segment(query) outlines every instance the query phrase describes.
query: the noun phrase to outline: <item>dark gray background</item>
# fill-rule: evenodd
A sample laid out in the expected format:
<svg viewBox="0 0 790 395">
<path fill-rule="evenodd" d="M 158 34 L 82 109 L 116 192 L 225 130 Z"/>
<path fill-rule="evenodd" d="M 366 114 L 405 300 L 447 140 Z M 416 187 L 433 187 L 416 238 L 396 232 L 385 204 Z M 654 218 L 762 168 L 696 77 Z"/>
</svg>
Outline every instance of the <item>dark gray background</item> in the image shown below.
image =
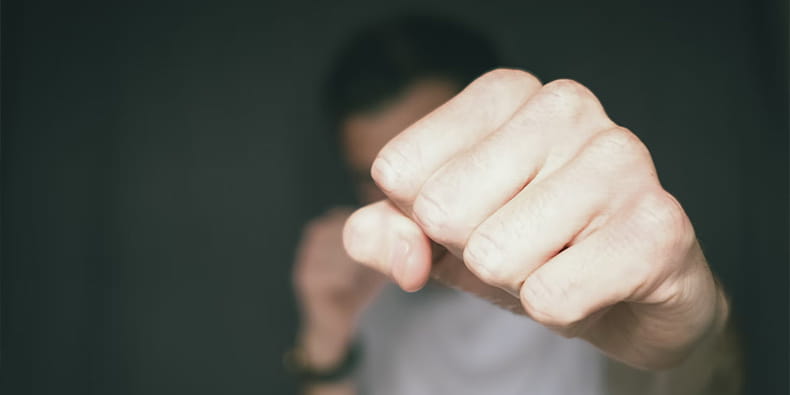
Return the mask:
<svg viewBox="0 0 790 395">
<path fill-rule="evenodd" d="M 511 65 L 526 68 L 546 81 L 562 77 L 578 79 L 597 93 L 614 120 L 634 130 L 650 146 L 665 186 L 681 200 L 692 218 L 709 259 L 733 297 L 747 353 L 748 393 L 787 393 L 788 304 L 787 3 L 762 1 L 668 2 L 508 1 L 504 0 L 374 3 L 358 0 L 315 4 L 308 2 L 129 2 L 4 1 L 2 7 L 2 394 L 248 394 L 291 392 L 293 384 L 280 368 L 281 355 L 291 342 L 297 322 L 288 275 L 300 224 L 333 203 L 348 200 L 337 162 L 333 163 L 315 95 L 332 54 L 355 27 L 398 10 L 419 9 L 454 16 L 492 35 Z"/>
</svg>

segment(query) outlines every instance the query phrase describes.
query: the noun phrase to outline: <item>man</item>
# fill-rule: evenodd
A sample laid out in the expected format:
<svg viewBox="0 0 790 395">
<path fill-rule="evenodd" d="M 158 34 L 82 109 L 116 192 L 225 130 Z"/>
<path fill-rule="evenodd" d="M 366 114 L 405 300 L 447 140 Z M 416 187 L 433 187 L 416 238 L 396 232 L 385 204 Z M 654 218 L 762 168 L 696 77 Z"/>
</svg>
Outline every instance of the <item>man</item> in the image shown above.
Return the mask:
<svg viewBox="0 0 790 395">
<path fill-rule="evenodd" d="M 302 309 L 302 326 L 294 361 L 308 380 L 307 393 L 440 394 L 511 394 L 695 393 L 710 392 L 728 313 L 727 299 L 712 275 L 681 206 L 659 184 L 648 152 L 635 135 L 611 122 L 593 93 L 572 80 L 543 84 L 527 72 L 495 68 L 498 64 L 489 42 L 465 28 L 434 18 L 406 17 L 364 30 L 342 53 L 327 86 L 327 106 L 364 207 L 349 218 L 350 210 L 336 209 L 308 225 L 295 266 L 295 286 Z M 363 359 L 356 376 L 348 375 L 357 342 L 361 343 Z M 660 370 L 664 373 L 644 373 L 613 361 L 644 370 Z M 408 295 L 388 284 L 387 277 L 398 284 Z M 429 277 L 451 288 L 429 283 Z"/>
</svg>

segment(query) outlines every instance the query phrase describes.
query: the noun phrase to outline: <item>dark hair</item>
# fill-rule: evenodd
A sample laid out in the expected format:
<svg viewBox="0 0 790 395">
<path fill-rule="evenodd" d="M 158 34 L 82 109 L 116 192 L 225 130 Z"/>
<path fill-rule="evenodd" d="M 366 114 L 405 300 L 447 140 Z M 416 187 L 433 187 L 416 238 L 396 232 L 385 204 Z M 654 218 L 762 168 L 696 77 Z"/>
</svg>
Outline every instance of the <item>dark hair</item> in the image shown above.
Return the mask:
<svg viewBox="0 0 790 395">
<path fill-rule="evenodd" d="M 485 72 L 497 67 L 498 61 L 493 45 L 487 38 L 476 31 L 458 23 L 440 17 L 410 14 L 400 16 L 371 25 L 358 31 L 340 51 L 328 75 L 323 96 L 324 107 L 332 125 L 335 130 L 341 120 L 353 113 L 370 111 L 396 96 L 410 84 L 421 78 L 437 77 L 457 82 L 460 89 Z"/>
</svg>

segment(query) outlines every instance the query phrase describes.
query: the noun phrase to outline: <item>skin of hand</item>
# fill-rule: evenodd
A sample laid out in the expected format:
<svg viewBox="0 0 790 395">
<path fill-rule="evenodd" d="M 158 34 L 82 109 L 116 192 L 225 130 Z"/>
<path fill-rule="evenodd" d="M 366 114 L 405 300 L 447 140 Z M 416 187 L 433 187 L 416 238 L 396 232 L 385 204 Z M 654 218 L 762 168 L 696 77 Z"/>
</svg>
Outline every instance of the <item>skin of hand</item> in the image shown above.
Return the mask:
<svg viewBox="0 0 790 395">
<path fill-rule="evenodd" d="M 342 246 L 342 226 L 353 210 L 349 209 L 336 209 L 306 225 L 294 269 L 294 283 L 302 315 L 298 343 L 308 356 L 310 366 L 320 368 L 336 366 L 347 350 L 356 328 L 359 313 L 375 297 L 386 278 L 377 272 L 351 261 Z M 417 80 L 387 105 L 377 110 L 351 114 L 339 125 L 340 139 L 345 161 L 355 181 L 356 191 L 360 200 L 369 203 L 385 198 L 368 174 L 370 167 L 382 146 L 409 125 L 451 98 L 460 90 L 456 84 L 441 79 Z M 308 384 L 301 392 L 308 395 L 349 395 L 357 393 L 352 378 L 337 382 Z"/>
<path fill-rule="evenodd" d="M 676 366 L 707 338 L 718 335 L 728 318 L 728 301 L 709 268 L 687 215 L 675 198 L 662 188 L 647 147 L 630 131 L 612 122 L 591 90 L 572 80 L 558 80 L 544 85 L 530 73 L 499 68 L 478 78 L 458 95 L 393 138 L 380 151 L 371 168 L 371 176 L 388 199 L 360 208 L 346 223 L 343 239 L 347 253 L 353 258 L 393 278 L 405 291 L 419 290 L 431 276 L 448 285 L 469 291 L 525 315 L 565 336 L 584 338 L 613 358 L 642 369 L 662 369 Z"/>
<path fill-rule="evenodd" d="M 320 369 L 333 367 L 343 358 L 354 335 L 359 315 L 364 308 L 373 300 L 387 279 L 380 274 L 351 260 L 342 247 L 342 228 L 352 210 L 337 208 L 310 222 L 304 229 L 302 239 L 297 250 L 293 274 L 294 287 L 301 314 L 301 328 L 297 339 L 311 367 Z"/>
</svg>

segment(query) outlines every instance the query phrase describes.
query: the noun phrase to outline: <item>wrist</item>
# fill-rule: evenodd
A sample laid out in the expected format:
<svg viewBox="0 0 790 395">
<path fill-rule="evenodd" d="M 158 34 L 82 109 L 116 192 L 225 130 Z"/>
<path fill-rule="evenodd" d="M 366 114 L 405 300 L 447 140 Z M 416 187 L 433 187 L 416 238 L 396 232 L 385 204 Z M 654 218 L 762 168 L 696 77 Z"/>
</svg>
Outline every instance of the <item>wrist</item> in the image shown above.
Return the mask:
<svg viewBox="0 0 790 395">
<path fill-rule="evenodd" d="M 357 342 L 347 342 L 340 353 L 333 351 L 342 347 L 333 348 L 331 352 L 321 341 L 325 337 L 312 336 L 305 332 L 295 346 L 284 354 L 283 362 L 286 370 L 294 376 L 307 394 L 324 394 L 347 393 L 352 383 L 351 378 L 360 357 L 360 348 Z M 305 344 L 310 344 L 309 354 Z"/>
<path fill-rule="evenodd" d="M 315 369 L 322 370 L 330 368 L 340 363 L 347 353 L 353 340 L 353 331 L 329 326 L 309 325 L 301 329 L 296 340 L 297 346 L 302 350 L 304 362 Z"/>
</svg>

